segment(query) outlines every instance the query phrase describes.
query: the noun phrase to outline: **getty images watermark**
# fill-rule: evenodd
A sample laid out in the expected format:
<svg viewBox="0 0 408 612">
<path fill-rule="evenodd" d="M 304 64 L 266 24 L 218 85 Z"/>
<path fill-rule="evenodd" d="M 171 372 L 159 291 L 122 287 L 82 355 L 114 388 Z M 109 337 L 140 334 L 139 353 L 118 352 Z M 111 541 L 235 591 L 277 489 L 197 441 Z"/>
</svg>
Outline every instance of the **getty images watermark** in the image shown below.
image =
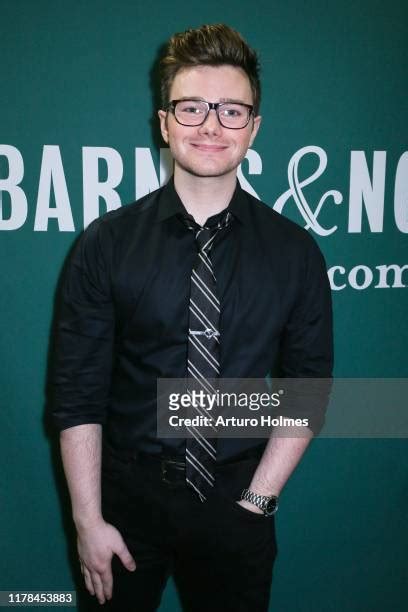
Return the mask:
<svg viewBox="0 0 408 612">
<path fill-rule="evenodd" d="M 323 437 L 340 438 L 408 438 L 408 379 L 333 379 L 329 378 L 281 379 L 208 379 L 199 381 L 192 379 L 159 379 L 157 385 L 157 435 L 163 438 L 178 438 L 191 436 L 194 428 L 206 437 L 231 438 L 268 438 L 273 431 L 275 436 L 290 437 L 310 437 L 310 431 Z"/>
<path fill-rule="evenodd" d="M 177 414 L 171 414 L 168 419 L 168 423 L 172 427 L 179 429 L 183 427 L 215 428 L 219 431 L 224 428 L 282 427 L 309 427 L 309 418 L 292 418 L 281 415 L 277 416 L 266 414 L 247 416 L 239 416 L 230 412 L 256 411 L 267 409 L 279 408 L 284 391 L 283 389 L 273 393 L 261 392 L 223 392 L 218 389 L 214 391 L 206 391 L 192 388 L 184 393 L 171 392 L 168 399 L 168 409 L 173 412 L 177 410 Z"/>
<path fill-rule="evenodd" d="M 245 379 L 205 379 L 199 380 L 192 379 L 159 379 L 158 384 L 158 411 L 157 415 L 158 433 L 159 437 L 189 437 L 195 427 L 204 437 L 264 438 L 269 436 L 272 429 L 279 429 L 281 435 L 310 436 L 310 429 L 315 430 L 320 427 L 327 403 L 331 383 L 329 379 L 322 379 L 317 383 L 308 381 L 306 390 L 298 379 L 295 384 L 289 384 L 287 380 Z M 313 391 L 313 399 L 307 396 Z"/>
</svg>

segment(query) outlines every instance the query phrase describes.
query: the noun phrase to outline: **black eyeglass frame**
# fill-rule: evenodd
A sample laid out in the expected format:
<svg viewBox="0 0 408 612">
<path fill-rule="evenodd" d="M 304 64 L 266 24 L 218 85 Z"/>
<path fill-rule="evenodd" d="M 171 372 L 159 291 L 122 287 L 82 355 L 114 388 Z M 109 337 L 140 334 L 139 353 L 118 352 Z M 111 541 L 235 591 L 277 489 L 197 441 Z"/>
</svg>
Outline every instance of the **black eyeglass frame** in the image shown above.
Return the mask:
<svg viewBox="0 0 408 612">
<path fill-rule="evenodd" d="M 254 106 L 245 103 L 237 102 L 220 102 L 216 103 L 203 100 L 196 100 L 192 99 L 191 102 L 198 102 L 203 103 L 207 105 L 207 111 L 204 118 L 200 123 L 194 124 L 186 124 L 181 122 L 177 117 L 175 112 L 177 103 L 188 101 L 190 100 L 183 99 L 171 100 L 167 108 L 167 111 L 171 111 L 174 116 L 176 121 L 181 125 L 188 127 L 198 127 L 204 124 L 209 114 L 210 110 L 215 110 L 217 118 L 221 126 L 227 129 L 231 129 L 235 130 L 244 129 L 249 123 L 251 118 L 254 114 Z M 218 109 L 221 107 L 230 104 L 238 104 L 245 107 L 249 110 L 247 122 L 243 126 L 239 127 L 232 127 L 224 125 L 221 120 L 219 114 Z"/>
</svg>

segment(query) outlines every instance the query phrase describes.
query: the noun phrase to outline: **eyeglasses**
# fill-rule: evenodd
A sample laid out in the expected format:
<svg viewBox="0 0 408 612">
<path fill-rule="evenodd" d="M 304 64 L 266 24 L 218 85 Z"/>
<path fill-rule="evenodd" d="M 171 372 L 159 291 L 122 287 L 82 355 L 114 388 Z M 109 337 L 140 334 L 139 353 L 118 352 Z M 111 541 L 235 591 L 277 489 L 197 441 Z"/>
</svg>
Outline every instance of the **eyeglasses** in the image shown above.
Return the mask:
<svg viewBox="0 0 408 612">
<path fill-rule="evenodd" d="M 227 102 L 216 103 L 199 100 L 188 100 L 182 99 L 180 100 L 173 100 L 169 103 L 168 110 L 173 113 L 177 122 L 182 125 L 187 126 L 201 126 L 206 120 L 211 109 L 215 110 L 220 124 L 224 127 L 231 129 L 242 129 L 248 125 L 250 118 L 253 113 L 253 106 L 248 104 Z"/>
</svg>

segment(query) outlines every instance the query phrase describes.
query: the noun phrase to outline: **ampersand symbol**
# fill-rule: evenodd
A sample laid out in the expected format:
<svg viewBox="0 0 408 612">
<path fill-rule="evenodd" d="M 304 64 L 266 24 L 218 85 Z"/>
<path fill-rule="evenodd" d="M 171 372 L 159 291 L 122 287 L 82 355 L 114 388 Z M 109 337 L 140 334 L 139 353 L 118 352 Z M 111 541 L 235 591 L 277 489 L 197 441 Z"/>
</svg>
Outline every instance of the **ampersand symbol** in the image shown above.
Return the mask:
<svg viewBox="0 0 408 612">
<path fill-rule="evenodd" d="M 321 236 L 327 236 L 338 230 L 336 225 L 329 228 L 322 227 L 318 221 L 318 217 L 324 203 L 331 197 L 336 205 L 340 204 L 343 200 L 342 194 L 336 190 L 330 190 L 323 194 L 318 203 L 314 212 L 313 211 L 306 200 L 302 188 L 308 185 L 321 176 L 327 167 L 327 157 L 326 153 L 322 148 L 315 146 L 308 146 L 301 149 L 292 156 L 288 165 L 288 182 L 290 188 L 277 199 L 273 207 L 274 210 L 281 213 L 286 203 L 292 196 L 297 206 L 299 211 L 306 222 L 305 229 L 311 228 L 316 233 Z M 299 180 L 298 173 L 299 162 L 304 156 L 310 154 L 318 155 L 319 161 L 319 165 L 312 175 L 302 181 Z"/>
</svg>

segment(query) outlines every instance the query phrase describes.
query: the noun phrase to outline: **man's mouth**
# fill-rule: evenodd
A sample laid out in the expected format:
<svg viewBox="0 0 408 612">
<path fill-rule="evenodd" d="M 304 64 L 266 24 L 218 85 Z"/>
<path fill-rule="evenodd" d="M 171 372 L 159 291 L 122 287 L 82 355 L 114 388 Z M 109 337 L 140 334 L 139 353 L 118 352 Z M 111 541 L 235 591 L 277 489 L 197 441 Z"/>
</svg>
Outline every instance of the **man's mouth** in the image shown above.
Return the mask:
<svg viewBox="0 0 408 612">
<path fill-rule="evenodd" d="M 196 143 L 190 143 L 193 147 L 204 152 L 210 152 L 208 153 L 215 152 L 219 152 L 224 151 L 227 147 L 227 145 L 214 144 Z"/>
</svg>

